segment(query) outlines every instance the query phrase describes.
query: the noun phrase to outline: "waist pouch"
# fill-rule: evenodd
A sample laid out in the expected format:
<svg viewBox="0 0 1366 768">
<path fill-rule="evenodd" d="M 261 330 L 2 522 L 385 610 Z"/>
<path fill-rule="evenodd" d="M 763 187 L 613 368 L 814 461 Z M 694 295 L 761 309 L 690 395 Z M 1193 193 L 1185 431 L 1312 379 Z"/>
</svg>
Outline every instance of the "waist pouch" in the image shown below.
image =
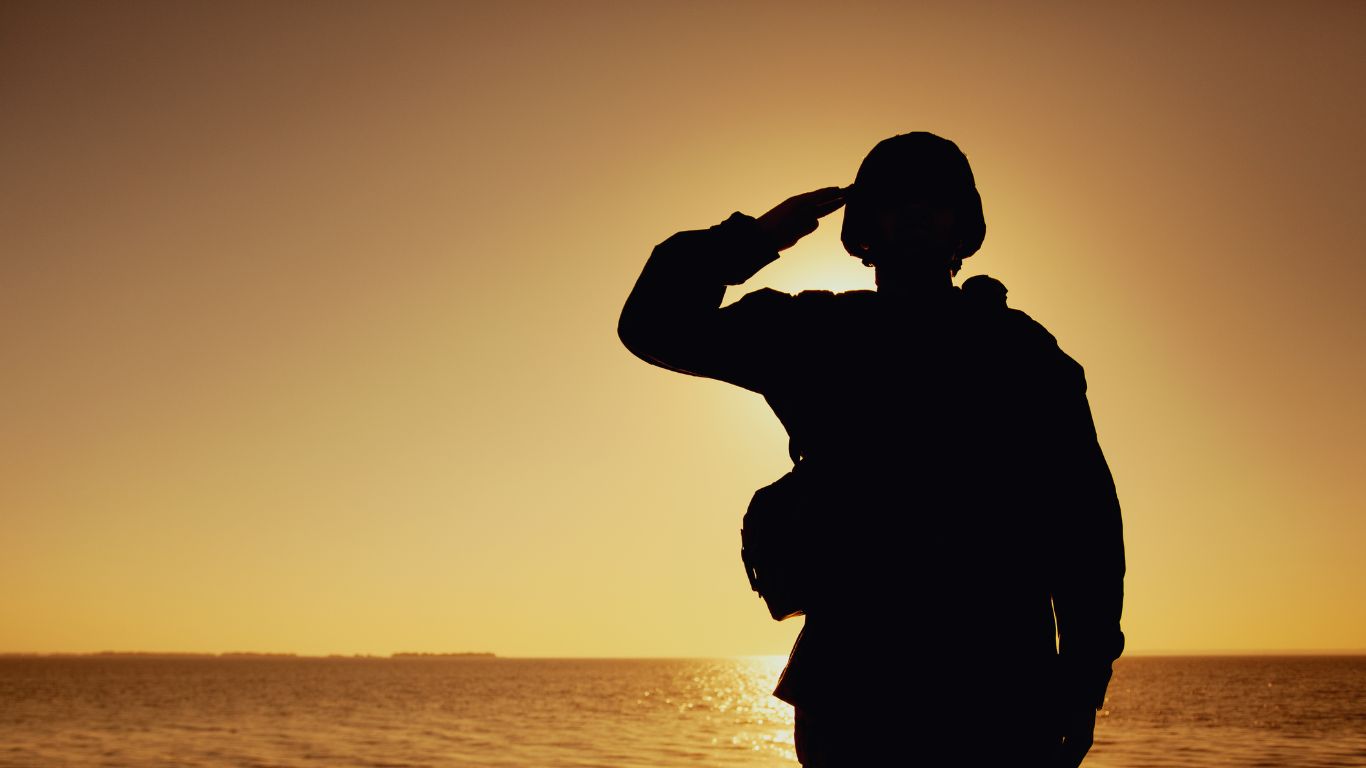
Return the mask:
<svg viewBox="0 0 1366 768">
<path fill-rule="evenodd" d="M 772 617 L 779 621 L 806 613 L 814 593 L 817 557 L 815 518 L 817 504 L 811 483 L 804 473 L 794 470 L 755 492 L 743 518 L 741 533 L 741 556 L 751 588 L 764 600 Z"/>
</svg>

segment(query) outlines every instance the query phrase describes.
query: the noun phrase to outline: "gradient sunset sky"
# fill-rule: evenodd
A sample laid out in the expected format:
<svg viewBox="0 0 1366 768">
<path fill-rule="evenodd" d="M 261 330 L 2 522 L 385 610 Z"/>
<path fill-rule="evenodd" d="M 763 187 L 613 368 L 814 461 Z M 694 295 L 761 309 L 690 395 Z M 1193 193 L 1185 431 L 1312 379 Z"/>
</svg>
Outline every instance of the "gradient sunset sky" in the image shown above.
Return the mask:
<svg viewBox="0 0 1366 768">
<path fill-rule="evenodd" d="M 5 3 L 0 6 L 0 523 L 0 651 L 290 651 L 306 653 L 489 650 L 515 656 L 697 656 L 788 652 L 801 620 L 773 623 L 741 573 L 738 527 L 749 495 L 788 467 L 783 430 L 757 394 L 652 368 L 631 356 L 614 335 L 618 312 L 651 248 L 676 230 L 709 227 L 737 210 L 756 215 L 794 193 L 848 182 L 878 139 L 917 129 L 953 138 L 972 160 L 989 225 L 985 245 L 963 274 L 990 273 L 1086 367 L 1093 410 L 1124 508 L 1129 569 L 1124 625 L 1131 650 L 1366 649 L 1366 210 L 1366 3 L 905 4 L 899 3 Z M 838 246 L 839 213 L 728 299 L 758 288 L 871 288 L 872 275 Z M 977 483 L 970 461 L 948 483 Z"/>
</svg>

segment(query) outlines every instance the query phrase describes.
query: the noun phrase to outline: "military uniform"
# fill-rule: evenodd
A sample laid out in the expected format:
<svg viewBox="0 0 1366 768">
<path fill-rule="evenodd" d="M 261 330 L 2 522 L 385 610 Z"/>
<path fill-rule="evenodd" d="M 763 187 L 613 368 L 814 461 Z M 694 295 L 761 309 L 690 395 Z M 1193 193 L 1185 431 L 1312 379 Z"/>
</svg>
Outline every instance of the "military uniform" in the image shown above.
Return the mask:
<svg viewBox="0 0 1366 768">
<path fill-rule="evenodd" d="M 1119 627 L 1124 566 L 1120 511 L 1111 476 L 1097 442 L 1081 368 L 1026 314 L 1006 307 L 1004 286 L 982 277 L 911 304 L 871 291 L 785 293 L 763 288 L 722 309 L 726 284 L 738 284 L 777 257 L 751 217 L 737 213 L 715 228 L 677 233 L 655 248 L 622 312 L 619 334 L 632 353 L 660 367 L 732 383 L 763 395 L 787 430 L 819 505 L 819 554 L 810 564 L 820 586 L 774 695 L 797 708 L 797 748 L 804 763 L 819 765 L 842 756 L 933 764 L 971 754 L 1028 764 L 1058 744 L 1053 715 L 1061 707 L 1099 707 L 1124 639 Z"/>
</svg>

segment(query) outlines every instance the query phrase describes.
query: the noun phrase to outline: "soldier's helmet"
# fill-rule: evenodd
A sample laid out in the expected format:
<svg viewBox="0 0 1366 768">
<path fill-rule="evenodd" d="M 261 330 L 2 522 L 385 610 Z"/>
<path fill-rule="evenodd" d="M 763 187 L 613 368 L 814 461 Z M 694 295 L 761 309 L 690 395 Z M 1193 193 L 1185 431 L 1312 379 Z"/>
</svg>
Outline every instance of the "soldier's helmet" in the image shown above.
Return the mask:
<svg viewBox="0 0 1366 768">
<path fill-rule="evenodd" d="M 986 232 L 981 200 L 969 162 L 964 154 L 954 142 L 928 132 L 912 132 L 891 137 L 878 143 L 863 160 L 846 201 L 841 240 L 848 253 L 869 263 L 869 244 L 876 240 L 872 211 L 878 205 L 911 197 L 932 200 L 946 205 L 954 210 L 959 248 L 956 257 L 961 260 L 974 254 L 981 246 Z"/>
</svg>

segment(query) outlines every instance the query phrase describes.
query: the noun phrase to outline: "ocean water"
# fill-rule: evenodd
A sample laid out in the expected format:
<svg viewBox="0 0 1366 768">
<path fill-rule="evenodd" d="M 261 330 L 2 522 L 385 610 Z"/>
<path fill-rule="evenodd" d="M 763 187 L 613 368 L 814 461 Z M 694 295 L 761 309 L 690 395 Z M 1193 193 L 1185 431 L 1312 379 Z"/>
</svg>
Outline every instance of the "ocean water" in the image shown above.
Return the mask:
<svg viewBox="0 0 1366 768">
<path fill-rule="evenodd" d="M 344 766 L 603 768 L 697 766 L 794 767 L 791 708 L 769 695 L 784 659 L 634 660 L 48 657 L 0 659 L 0 766 L 257 766 L 314 768 Z M 1104 768 L 1235 766 L 1366 766 L 1366 657 L 1138 657 L 1119 660 L 1087 767 Z M 989 731 L 993 718 L 1010 716 L 987 708 L 977 715 Z"/>
</svg>

